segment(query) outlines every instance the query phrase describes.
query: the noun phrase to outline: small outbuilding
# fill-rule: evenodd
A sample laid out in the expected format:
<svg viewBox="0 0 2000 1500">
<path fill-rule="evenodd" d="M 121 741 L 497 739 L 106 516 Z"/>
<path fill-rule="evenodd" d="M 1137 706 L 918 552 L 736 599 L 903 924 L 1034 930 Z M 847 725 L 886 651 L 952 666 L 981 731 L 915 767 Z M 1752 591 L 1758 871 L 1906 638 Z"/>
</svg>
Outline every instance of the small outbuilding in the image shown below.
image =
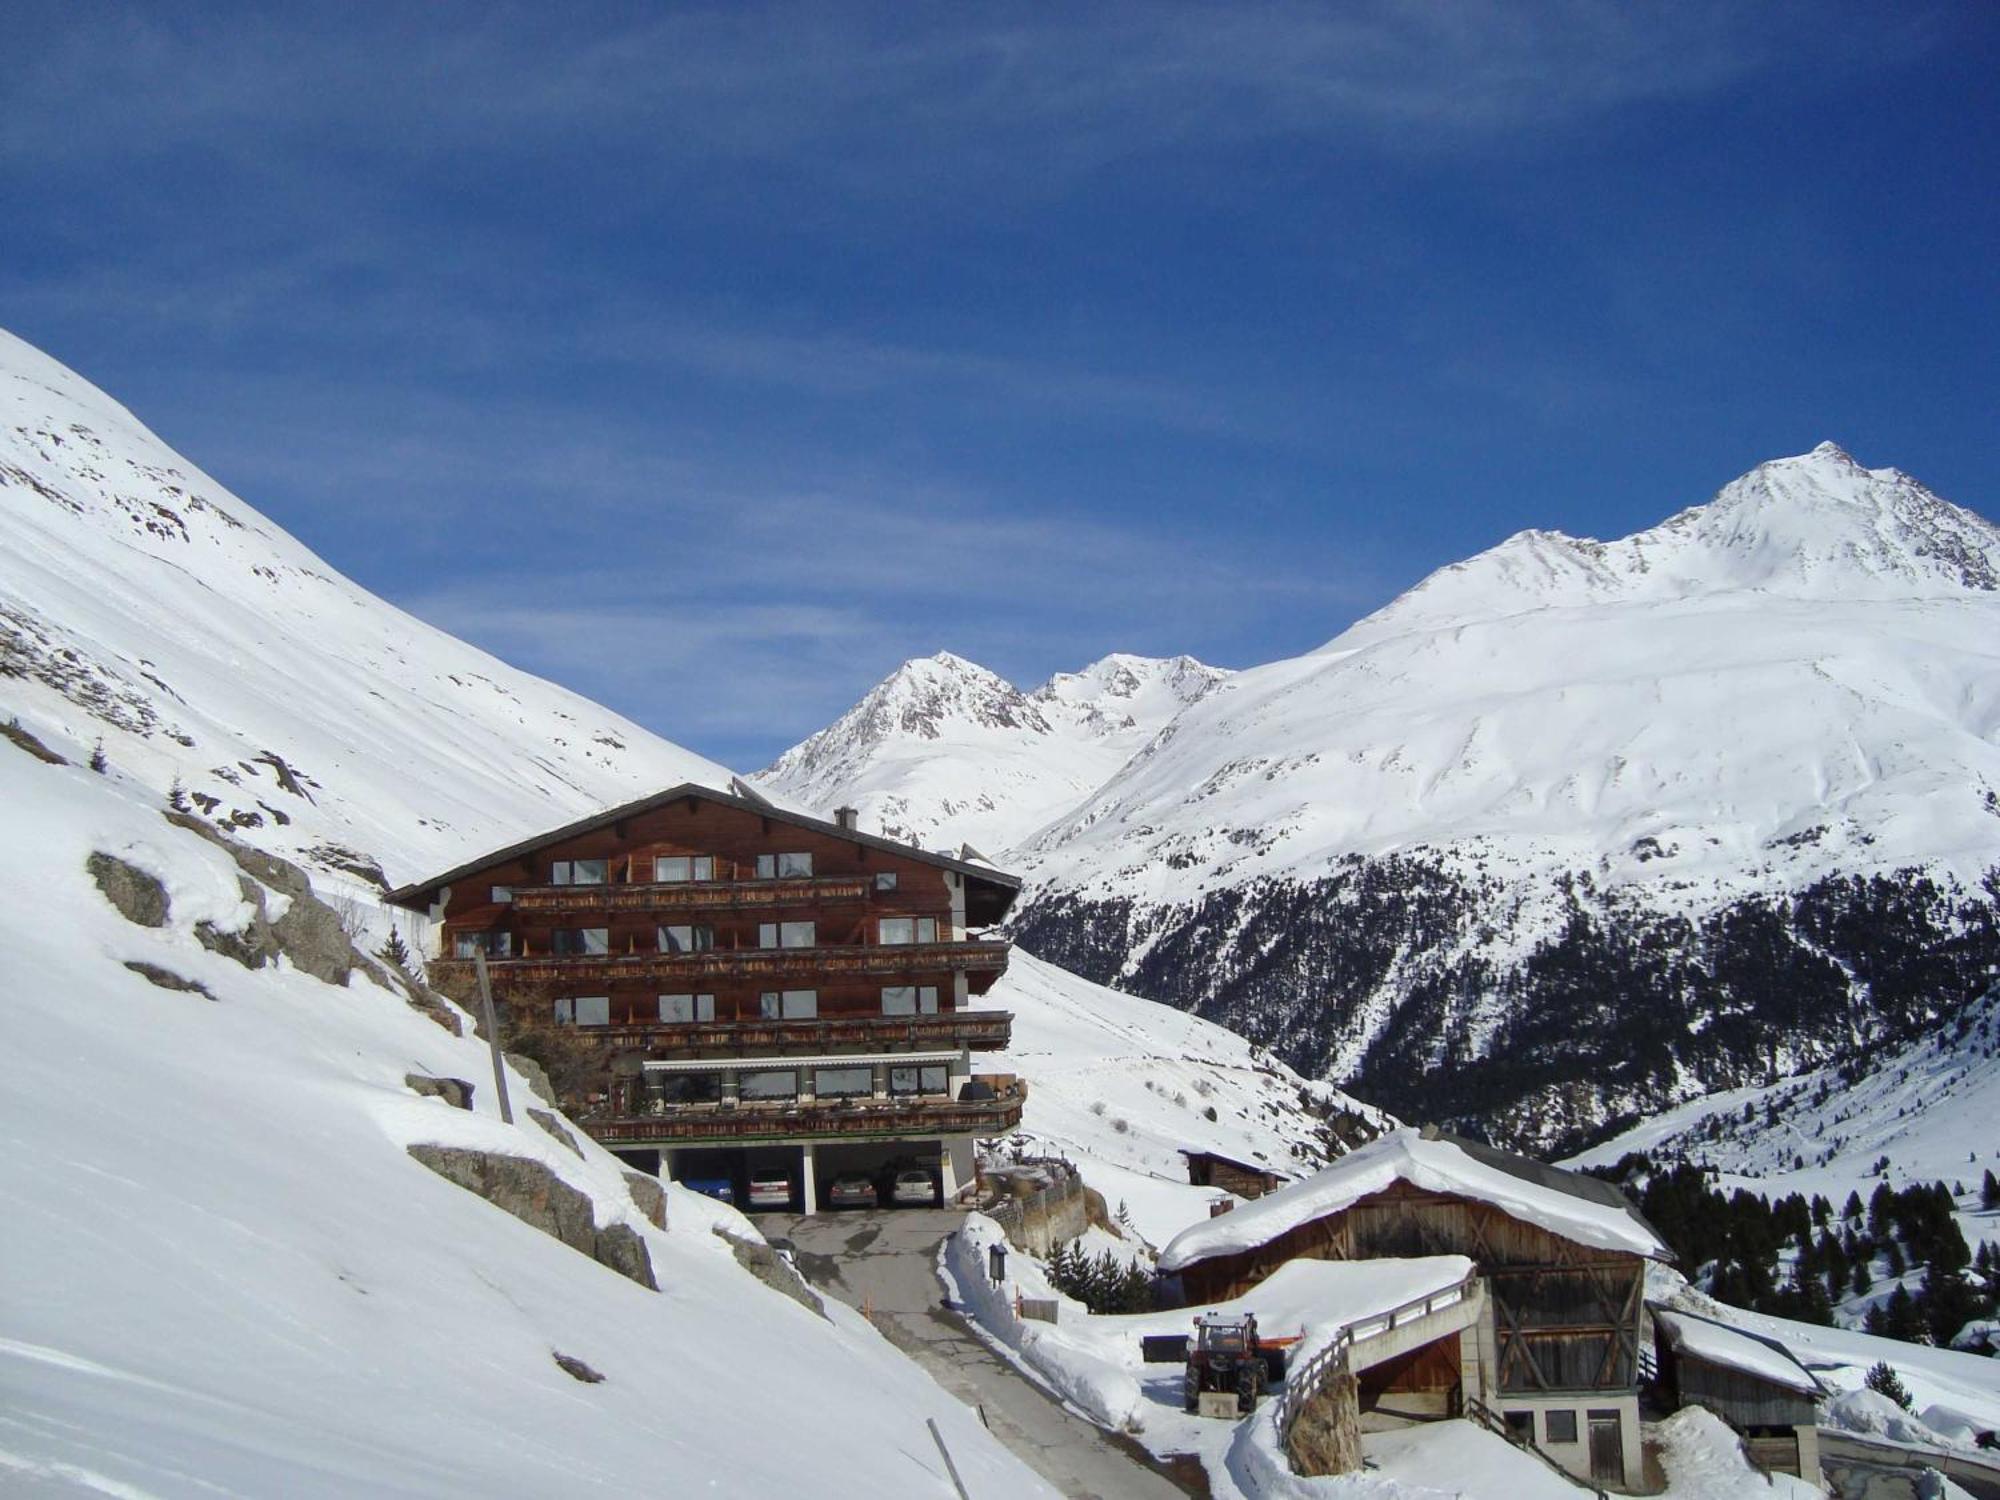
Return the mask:
<svg viewBox="0 0 2000 1500">
<path fill-rule="evenodd" d="M 1212 1151 L 1183 1148 L 1180 1153 L 1186 1161 L 1190 1185 L 1222 1189 L 1245 1199 L 1257 1199 L 1281 1187 L 1289 1179 L 1269 1168 L 1248 1163 Z"/>
<path fill-rule="evenodd" d="M 1817 1403 L 1829 1393 L 1818 1379 L 1777 1342 L 1689 1312 L 1657 1305 L 1651 1307 L 1658 1347 L 1661 1385 L 1675 1409 L 1697 1404 L 1717 1414 L 1743 1437 L 1752 1457 L 1766 1469 L 1793 1474 L 1817 1485 L 1822 1484 L 1817 1443 Z"/>
</svg>

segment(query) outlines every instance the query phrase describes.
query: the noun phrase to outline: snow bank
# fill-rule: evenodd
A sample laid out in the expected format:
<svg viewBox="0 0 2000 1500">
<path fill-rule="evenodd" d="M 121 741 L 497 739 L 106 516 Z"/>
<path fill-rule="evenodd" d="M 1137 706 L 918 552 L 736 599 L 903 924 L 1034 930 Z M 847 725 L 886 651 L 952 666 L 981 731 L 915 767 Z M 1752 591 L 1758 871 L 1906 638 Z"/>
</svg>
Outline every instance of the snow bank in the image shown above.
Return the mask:
<svg viewBox="0 0 2000 1500">
<path fill-rule="evenodd" d="M 1510 1215 L 1591 1247 L 1664 1259 L 1667 1248 L 1630 1209 L 1588 1199 L 1520 1178 L 1478 1160 L 1447 1140 L 1426 1138 L 1417 1130 L 1404 1127 L 1364 1146 L 1303 1182 L 1294 1183 L 1234 1211 L 1186 1229 L 1169 1244 L 1159 1260 L 1163 1270 L 1179 1270 L 1203 1259 L 1258 1247 L 1300 1225 L 1344 1208 L 1399 1181 L 1431 1191 L 1454 1194 L 1491 1204 Z"/>
</svg>

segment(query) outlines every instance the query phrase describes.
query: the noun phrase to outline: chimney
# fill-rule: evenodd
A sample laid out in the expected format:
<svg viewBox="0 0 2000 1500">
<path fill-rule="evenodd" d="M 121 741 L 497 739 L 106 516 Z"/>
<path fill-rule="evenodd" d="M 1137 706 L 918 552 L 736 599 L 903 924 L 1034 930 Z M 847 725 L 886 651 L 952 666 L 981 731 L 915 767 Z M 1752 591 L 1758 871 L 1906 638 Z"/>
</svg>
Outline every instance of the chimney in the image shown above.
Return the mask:
<svg viewBox="0 0 2000 1500">
<path fill-rule="evenodd" d="M 849 831 L 858 831 L 858 809 L 851 806 L 843 806 L 835 810 L 835 822 L 839 828 Z"/>
</svg>

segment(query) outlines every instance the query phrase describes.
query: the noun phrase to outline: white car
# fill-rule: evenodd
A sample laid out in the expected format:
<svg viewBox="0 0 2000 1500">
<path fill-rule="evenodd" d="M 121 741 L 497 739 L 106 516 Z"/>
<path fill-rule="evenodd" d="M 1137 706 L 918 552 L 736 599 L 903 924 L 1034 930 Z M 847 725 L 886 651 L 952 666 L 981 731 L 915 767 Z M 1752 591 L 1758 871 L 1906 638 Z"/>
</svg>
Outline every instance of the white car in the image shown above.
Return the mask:
<svg viewBox="0 0 2000 1500">
<path fill-rule="evenodd" d="M 783 1209 L 790 1207 L 793 1195 L 793 1185 L 789 1173 L 782 1169 L 765 1169 L 752 1172 L 749 1177 L 747 1200 L 750 1208 Z"/>
<path fill-rule="evenodd" d="M 938 1192 L 936 1183 L 929 1172 L 921 1169 L 906 1169 L 896 1172 L 890 1194 L 892 1204 L 900 1206 L 932 1206 L 937 1200 Z"/>
</svg>

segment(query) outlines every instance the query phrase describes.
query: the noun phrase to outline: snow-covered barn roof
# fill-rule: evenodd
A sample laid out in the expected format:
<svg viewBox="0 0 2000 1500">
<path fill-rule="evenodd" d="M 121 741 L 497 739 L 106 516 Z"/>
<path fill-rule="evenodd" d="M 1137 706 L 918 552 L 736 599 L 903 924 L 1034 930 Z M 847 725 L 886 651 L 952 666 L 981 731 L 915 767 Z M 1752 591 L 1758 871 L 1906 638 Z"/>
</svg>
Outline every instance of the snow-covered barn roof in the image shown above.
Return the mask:
<svg viewBox="0 0 2000 1500">
<path fill-rule="evenodd" d="M 1555 1168 L 1486 1146 L 1429 1131 L 1405 1127 L 1381 1137 L 1304 1180 L 1288 1184 L 1247 1205 L 1184 1230 L 1169 1243 L 1158 1262 L 1163 1270 L 1175 1271 L 1202 1260 L 1257 1248 L 1308 1222 L 1342 1210 L 1401 1181 L 1426 1190 L 1484 1202 L 1513 1217 L 1583 1245 L 1664 1260 L 1672 1258 L 1664 1242 L 1615 1186 L 1596 1178 Z"/>
<path fill-rule="evenodd" d="M 1822 1384 L 1779 1343 L 1725 1324 L 1679 1311 L 1654 1306 L 1655 1321 L 1666 1336 L 1669 1347 L 1682 1355 L 1746 1374 L 1769 1383 L 1816 1398 L 1828 1394 Z"/>
</svg>

